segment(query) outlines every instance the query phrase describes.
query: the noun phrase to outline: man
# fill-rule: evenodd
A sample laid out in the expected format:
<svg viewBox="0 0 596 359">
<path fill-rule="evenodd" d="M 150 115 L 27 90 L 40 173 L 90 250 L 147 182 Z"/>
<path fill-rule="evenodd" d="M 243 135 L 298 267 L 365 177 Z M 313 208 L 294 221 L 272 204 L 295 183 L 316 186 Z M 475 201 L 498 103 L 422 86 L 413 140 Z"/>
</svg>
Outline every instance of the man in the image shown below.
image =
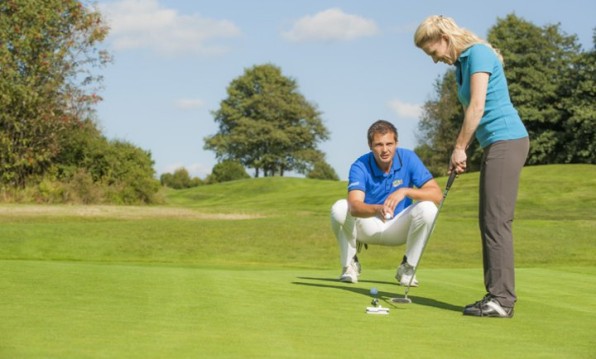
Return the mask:
<svg viewBox="0 0 596 359">
<path fill-rule="evenodd" d="M 360 272 L 360 265 L 357 260 L 357 242 L 368 244 L 377 244 L 391 246 L 406 244 L 405 256 L 397 270 L 396 279 L 400 285 L 408 285 L 413 274 L 413 269 L 418 263 L 425 240 L 428 235 L 442 197 L 441 189 L 416 154 L 410 150 L 397 148 L 398 136 L 396 128 L 387 121 L 379 120 L 371 125 L 368 131 L 368 144 L 371 151 L 357 159 L 350 168 L 347 200 L 343 199 L 336 202 L 331 208 L 331 226 L 339 245 L 342 269 L 341 282 L 357 283 Z M 418 281 L 413 277 L 411 286 L 418 286 Z"/>
</svg>

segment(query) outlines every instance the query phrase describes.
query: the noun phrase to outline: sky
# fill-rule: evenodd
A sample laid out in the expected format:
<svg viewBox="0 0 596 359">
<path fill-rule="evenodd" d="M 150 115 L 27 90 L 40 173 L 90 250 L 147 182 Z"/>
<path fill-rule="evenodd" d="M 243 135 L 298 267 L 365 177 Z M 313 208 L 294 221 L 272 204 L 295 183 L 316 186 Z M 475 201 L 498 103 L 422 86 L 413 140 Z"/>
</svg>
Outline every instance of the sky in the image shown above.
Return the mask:
<svg viewBox="0 0 596 359">
<path fill-rule="evenodd" d="M 377 119 L 392 121 L 399 131 L 399 147 L 414 149 L 417 144 L 416 132 L 422 104 L 434 96 L 434 83 L 450 68 L 444 64 L 436 64 L 412 43 L 413 34 L 418 24 L 429 15 L 442 15 L 454 18 L 458 24 L 485 38 L 488 31 L 498 20 L 512 13 L 538 26 L 558 24 L 567 35 L 576 35 L 584 50 L 592 49 L 592 32 L 596 25 L 596 2 L 591 0 L 492 1 L 470 0 L 423 0 L 419 1 L 374 0 L 100 0 L 95 3 L 112 30 L 103 44 L 111 53 L 115 61 L 100 71 L 104 77 L 103 88 L 99 94 L 104 99 L 97 107 L 98 124 L 107 138 L 127 141 L 150 152 L 158 175 L 185 167 L 193 177 L 205 178 L 217 162 L 213 151 L 203 150 L 204 138 L 216 134 L 218 129 L 212 114 L 227 96 L 226 89 L 233 80 L 255 65 L 272 64 L 280 67 L 283 75 L 296 80 L 299 92 L 321 112 L 321 118 L 331 137 L 318 145 L 342 181 L 346 179 L 350 165 L 359 156 L 367 152 L 366 129 Z"/>
</svg>

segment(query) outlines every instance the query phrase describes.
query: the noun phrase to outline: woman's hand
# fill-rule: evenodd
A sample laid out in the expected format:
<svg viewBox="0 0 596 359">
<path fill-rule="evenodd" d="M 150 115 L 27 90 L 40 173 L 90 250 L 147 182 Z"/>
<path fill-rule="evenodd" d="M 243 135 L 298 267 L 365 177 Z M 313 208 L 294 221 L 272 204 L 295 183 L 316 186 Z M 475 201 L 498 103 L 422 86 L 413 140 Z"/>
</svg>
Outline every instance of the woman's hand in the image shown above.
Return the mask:
<svg viewBox="0 0 596 359">
<path fill-rule="evenodd" d="M 450 174 L 452 170 L 454 170 L 459 174 L 465 172 L 467 163 L 467 156 L 465 150 L 456 148 L 453 152 L 451 158 L 451 159 L 449 171 Z"/>
</svg>

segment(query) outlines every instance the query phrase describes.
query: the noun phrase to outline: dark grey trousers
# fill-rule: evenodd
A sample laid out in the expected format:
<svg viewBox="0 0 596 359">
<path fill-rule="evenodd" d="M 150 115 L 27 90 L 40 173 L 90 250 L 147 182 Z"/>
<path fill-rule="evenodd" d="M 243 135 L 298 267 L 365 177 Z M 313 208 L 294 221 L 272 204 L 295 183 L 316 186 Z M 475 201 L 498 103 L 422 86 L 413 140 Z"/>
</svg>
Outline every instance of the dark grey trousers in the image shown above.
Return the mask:
<svg viewBox="0 0 596 359">
<path fill-rule="evenodd" d="M 515 291 L 514 256 L 512 228 L 520 175 L 529 151 L 529 138 L 495 142 L 484 149 L 481 167 L 479 191 L 479 223 L 482 241 L 483 253 L 484 280 L 487 293 L 491 293 L 502 306 L 513 307 L 517 299 Z"/>
</svg>

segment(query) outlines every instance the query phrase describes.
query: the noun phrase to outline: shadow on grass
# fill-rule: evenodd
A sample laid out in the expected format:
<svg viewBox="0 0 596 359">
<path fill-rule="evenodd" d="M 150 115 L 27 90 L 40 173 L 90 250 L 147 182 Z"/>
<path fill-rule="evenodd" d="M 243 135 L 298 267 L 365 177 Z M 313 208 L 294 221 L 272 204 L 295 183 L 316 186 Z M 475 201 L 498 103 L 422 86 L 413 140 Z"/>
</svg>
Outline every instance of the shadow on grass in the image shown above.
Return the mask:
<svg viewBox="0 0 596 359">
<path fill-rule="evenodd" d="M 294 281 L 292 284 L 319 288 L 334 289 L 342 290 L 362 295 L 370 298 L 371 297 L 369 289 L 353 287 L 348 284 L 341 284 L 331 285 L 325 284 Z M 430 298 L 409 295 L 408 298 L 412 299 L 412 303 L 451 311 L 461 312 L 464 307 L 443 302 Z M 398 294 L 384 291 L 378 291 L 378 298 L 387 304 L 396 307 L 402 307 L 407 304 L 396 304 L 390 301 L 392 298 L 403 297 L 403 289 L 402 294 Z M 337 278 L 326 278 L 304 277 L 297 277 L 297 279 L 304 280 L 313 280 L 338 283 Z M 370 283 L 396 285 L 392 282 L 380 281 L 363 280 L 358 283 Z"/>
</svg>

